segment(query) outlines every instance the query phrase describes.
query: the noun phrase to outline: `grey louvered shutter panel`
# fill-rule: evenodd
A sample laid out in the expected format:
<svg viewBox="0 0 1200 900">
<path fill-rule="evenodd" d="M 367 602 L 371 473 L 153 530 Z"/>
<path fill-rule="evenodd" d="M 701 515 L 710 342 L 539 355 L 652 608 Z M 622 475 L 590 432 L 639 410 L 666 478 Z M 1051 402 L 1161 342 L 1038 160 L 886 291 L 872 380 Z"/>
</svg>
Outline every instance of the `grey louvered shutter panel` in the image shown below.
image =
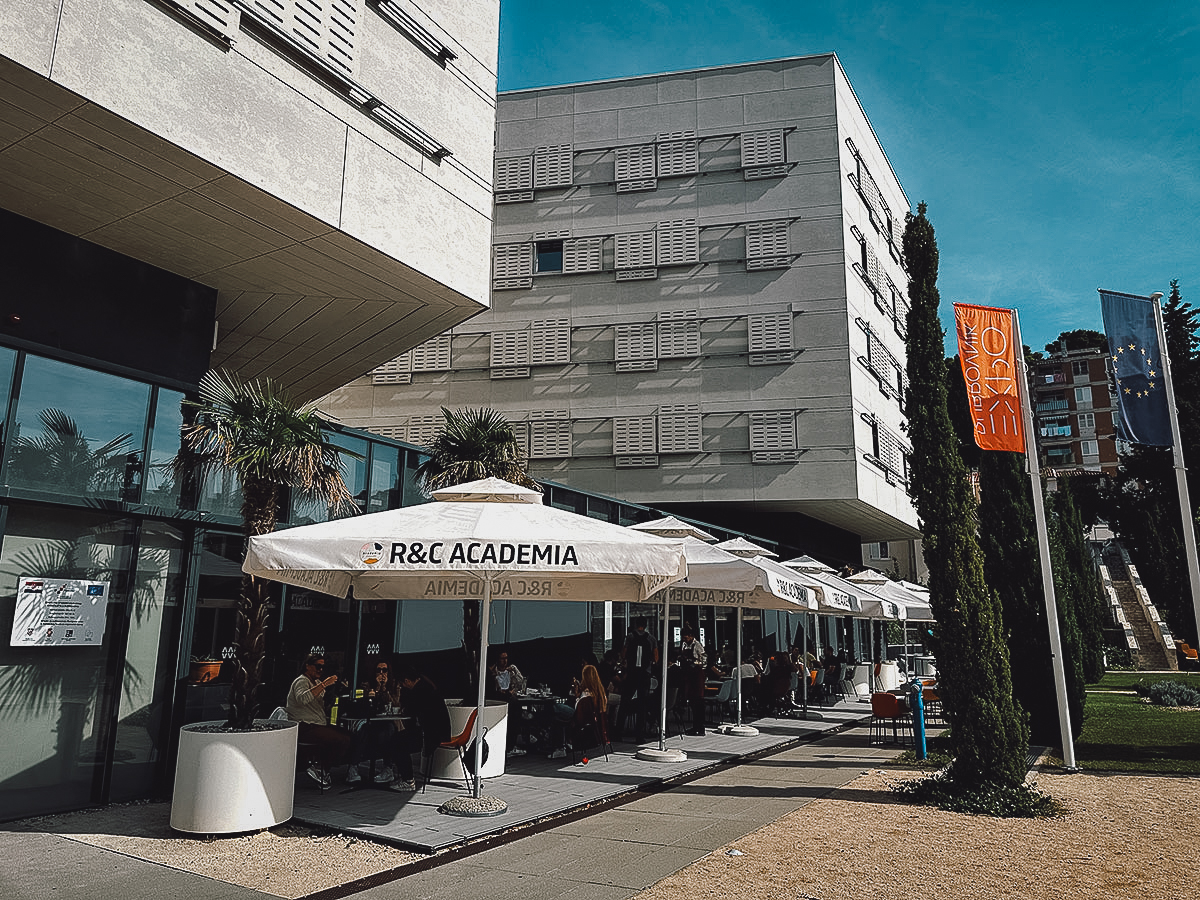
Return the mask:
<svg viewBox="0 0 1200 900">
<path fill-rule="evenodd" d="M 529 361 L 531 365 L 544 365 L 565 364 L 570 362 L 571 333 L 569 319 L 554 319 L 531 321 L 529 335 Z"/>
<path fill-rule="evenodd" d="M 493 249 L 493 289 L 500 290 L 528 288 L 532 287 L 533 261 L 533 245 L 529 243 L 495 245 Z"/>
<path fill-rule="evenodd" d="M 884 220 L 890 218 L 890 212 L 875 181 L 866 167 L 862 166 L 860 170 L 860 187 L 866 199 L 869 211 L 871 212 L 873 225 L 878 229 Z"/>
<path fill-rule="evenodd" d="M 451 334 L 443 334 L 429 340 L 410 350 L 413 371 L 447 371 L 451 369 Z"/>
<path fill-rule="evenodd" d="M 666 358 L 699 357 L 701 347 L 699 314 L 697 310 L 677 310 L 679 311 L 659 312 L 658 317 L 658 355 L 660 359 Z"/>
<path fill-rule="evenodd" d="M 637 323 L 614 326 L 614 355 L 616 371 L 657 371 L 657 327 L 655 323 Z"/>
<path fill-rule="evenodd" d="M 336 70 L 352 78 L 357 75 L 357 33 L 360 26 L 361 0 L 246 0 L 246 7 L 261 15 L 291 38 L 301 47 L 329 64 Z"/>
<path fill-rule="evenodd" d="M 794 358 L 793 331 L 793 321 L 791 312 L 770 314 L 754 315 L 747 317 L 749 361 L 750 365 L 763 365 L 783 363 L 790 363 Z"/>
<path fill-rule="evenodd" d="M 868 279 L 877 292 L 883 290 L 883 276 L 881 263 L 870 241 L 864 238 L 863 246 L 865 254 L 865 268 Z"/>
<path fill-rule="evenodd" d="M 601 271 L 603 267 L 603 237 L 583 237 L 563 240 L 563 274 L 572 274 L 597 271 Z"/>
<path fill-rule="evenodd" d="M 787 174 L 785 138 L 782 129 L 741 134 L 741 164 L 744 171 L 744 178 L 751 179 L 782 176 Z"/>
<path fill-rule="evenodd" d="M 573 182 L 573 146 L 568 144 L 536 148 L 533 158 L 533 182 L 535 188 L 548 188 L 570 186 Z"/>
<path fill-rule="evenodd" d="M 752 462 L 761 464 L 793 462 L 799 459 L 796 436 L 795 414 L 793 410 L 750 413 L 750 447 Z"/>
<path fill-rule="evenodd" d="M 657 450 L 656 418 L 651 415 L 641 417 L 617 417 L 613 419 L 613 453 L 617 456 L 642 456 L 655 454 Z"/>
<path fill-rule="evenodd" d="M 785 268 L 790 265 L 791 259 L 788 220 L 746 223 L 744 227 L 746 246 L 746 269 L 751 270 Z"/>
<path fill-rule="evenodd" d="M 372 383 L 377 385 L 390 384 L 411 384 L 411 351 L 372 370 L 371 375 Z"/>
<path fill-rule="evenodd" d="M 907 321 L 909 310 L 909 305 L 903 293 L 898 291 L 896 295 L 895 302 L 896 309 L 894 323 L 895 329 L 898 335 L 903 339 L 907 339 Z"/>
<path fill-rule="evenodd" d="M 698 143 L 693 132 L 687 131 L 659 135 L 657 143 L 657 173 L 659 177 L 694 174 L 698 172 Z"/>
<path fill-rule="evenodd" d="M 404 440 L 418 446 L 427 448 L 435 437 L 443 421 L 442 417 L 435 415 L 426 416 L 409 416 Z"/>
<path fill-rule="evenodd" d="M 530 360 L 529 343 L 529 330 L 522 329 L 518 331 L 495 331 L 490 334 L 490 378 L 495 379 L 528 377 Z"/>
<path fill-rule="evenodd" d="M 529 416 L 529 458 L 556 458 L 569 457 L 571 453 L 571 438 L 572 424 L 565 410 L 533 411 Z"/>
<path fill-rule="evenodd" d="M 615 178 L 618 192 L 626 192 L 652 190 L 657 187 L 656 170 L 656 147 L 652 144 L 615 148 Z"/>
<path fill-rule="evenodd" d="M 233 40 L 236 36 L 239 28 L 240 12 L 231 0 L 169 0 L 172 4 L 193 15 L 205 25 L 226 39 Z"/>
<path fill-rule="evenodd" d="M 628 280 L 652 278 L 657 277 L 655 246 L 655 232 L 638 232 L 614 235 L 614 266 L 618 280 Z"/>
<path fill-rule="evenodd" d="M 904 475 L 904 464 L 903 460 L 904 448 L 898 437 L 887 429 L 881 426 L 877 426 L 877 431 L 879 450 L 879 460 L 888 472 L 903 479 Z"/>
<path fill-rule="evenodd" d="M 695 263 L 699 261 L 699 229 L 694 220 L 681 220 L 660 224 L 656 230 L 656 256 L 658 266 Z"/>
<path fill-rule="evenodd" d="M 493 189 L 497 203 L 532 201 L 534 197 L 533 188 L 533 160 L 529 155 L 519 157 L 497 158 L 495 162 L 495 176 Z"/>
<path fill-rule="evenodd" d="M 659 453 L 693 453 L 702 451 L 702 419 L 697 404 L 661 406 L 658 415 Z"/>
</svg>

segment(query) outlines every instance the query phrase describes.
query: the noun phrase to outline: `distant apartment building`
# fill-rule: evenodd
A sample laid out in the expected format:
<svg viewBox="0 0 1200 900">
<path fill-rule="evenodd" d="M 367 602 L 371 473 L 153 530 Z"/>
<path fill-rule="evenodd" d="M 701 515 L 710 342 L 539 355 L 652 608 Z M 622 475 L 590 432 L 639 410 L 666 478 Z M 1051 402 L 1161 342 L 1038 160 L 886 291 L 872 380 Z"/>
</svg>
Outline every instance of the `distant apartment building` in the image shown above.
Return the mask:
<svg viewBox="0 0 1200 900">
<path fill-rule="evenodd" d="M 498 98 L 490 309 L 327 396 L 322 407 L 347 424 L 418 444 L 427 442 L 440 423 L 439 408 L 494 407 L 514 423 L 529 452 L 532 474 L 584 490 L 703 518 L 850 564 L 861 561 L 863 542 L 917 539 L 917 518 L 906 492 L 909 446 L 904 430 L 906 283 L 901 242 L 909 202 L 835 54 L 505 93 Z"/>
<path fill-rule="evenodd" d="M 1054 351 L 1032 367 L 1032 387 L 1038 444 L 1044 465 L 1055 474 L 1066 474 L 1083 471 L 1097 473 L 1114 474 L 1119 465 L 1114 426 L 1115 403 L 1110 390 L 1111 379 L 1109 357 L 1104 351 L 1097 349 Z"/>
</svg>

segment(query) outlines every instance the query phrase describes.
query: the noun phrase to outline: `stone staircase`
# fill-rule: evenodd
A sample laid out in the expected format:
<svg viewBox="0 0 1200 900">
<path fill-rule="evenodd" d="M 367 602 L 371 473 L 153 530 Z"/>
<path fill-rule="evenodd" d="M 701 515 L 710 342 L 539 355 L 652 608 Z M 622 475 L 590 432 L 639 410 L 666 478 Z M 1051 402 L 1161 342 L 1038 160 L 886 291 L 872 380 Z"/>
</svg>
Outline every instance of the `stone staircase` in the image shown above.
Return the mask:
<svg viewBox="0 0 1200 900">
<path fill-rule="evenodd" d="M 1153 623 L 1135 582 L 1136 573 L 1127 562 L 1127 557 L 1115 541 L 1104 548 L 1103 561 L 1125 618 L 1136 640 L 1138 648 L 1134 653 L 1135 666 L 1140 670 L 1177 670 L 1178 664 L 1173 645 L 1169 649 L 1163 636 L 1161 623 L 1157 628 Z"/>
</svg>

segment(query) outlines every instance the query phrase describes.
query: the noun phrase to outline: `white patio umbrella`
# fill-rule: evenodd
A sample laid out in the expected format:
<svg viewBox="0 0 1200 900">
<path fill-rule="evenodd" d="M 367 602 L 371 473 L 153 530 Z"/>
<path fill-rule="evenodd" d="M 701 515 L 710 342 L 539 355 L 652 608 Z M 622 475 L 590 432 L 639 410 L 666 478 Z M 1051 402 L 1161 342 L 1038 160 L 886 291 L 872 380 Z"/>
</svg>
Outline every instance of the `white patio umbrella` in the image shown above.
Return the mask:
<svg viewBox="0 0 1200 900">
<path fill-rule="evenodd" d="M 541 494 L 493 477 L 434 492 L 437 502 L 288 529 L 251 538 L 243 568 L 248 574 L 345 597 L 351 588 L 358 599 L 482 600 L 477 708 L 479 723 L 483 722 L 489 611 L 491 599 L 643 602 L 688 573 L 681 543 L 543 505 Z M 476 741 L 474 798 L 478 801 L 481 793 L 482 741 Z"/>
<path fill-rule="evenodd" d="M 766 548 L 740 537 L 736 537 L 716 544 L 717 547 L 735 555 L 745 557 L 775 557 L 779 555 Z"/>
<path fill-rule="evenodd" d="M 815 608 L 817 599 L 801 577 L 768 559 L 735 555 L 691 537 L 683 539 L 688 568 L 688 576 L 665 591 L 664 601 L 661 664 L 660 742 L 658 750 L 642 749 L 636 754 L 643 759 L 679 761 L 687 757 L 680 751 L 668 751 L 665 746 L 667 710 L 665 689 L 668 670 L 668 629 L 670 604 L 731 606 L 737 609 L 736 650 L 738 702 L 736 723 L 727 733 L 742 735 L 757 735 L 757 730 L 741 723 L 741 650 L 742 612 L 745 608 L 796 611 L 800 612 Z"/>
<path fill-rule="evenodd" d="M 865 570 L 852 576 L 850 580 L 856 583 L 868 584 L 873 591 L 888 597 L 898 604 L 903 610 L 903 626 L 906 666 L 911 672 L 911 655 L 909 651 L 908 621 L 928 623 L 933 622 L 934 618 L 927 590 L 921 586 L 902 581 L 894 582 L 874 570 Z"/>
<path fill-rule="evenodd" d="M 661 537 L 674 538 L 691 537 L 709 543 L 714 543 L 717 539 L 708 532 L 692 524 L 679 519 L 673 516 L 668 516 L 663 518 L 627 526 L 632 529 L 654 534 Z"/>
</svg>

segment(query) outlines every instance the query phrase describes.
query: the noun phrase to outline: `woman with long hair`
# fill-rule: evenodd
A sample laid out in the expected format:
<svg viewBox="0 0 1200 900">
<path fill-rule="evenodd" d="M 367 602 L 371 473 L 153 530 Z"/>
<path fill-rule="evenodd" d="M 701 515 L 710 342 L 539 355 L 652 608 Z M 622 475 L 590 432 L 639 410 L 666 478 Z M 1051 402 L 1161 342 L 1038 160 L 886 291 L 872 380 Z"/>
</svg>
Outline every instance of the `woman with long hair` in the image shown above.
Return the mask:
<svg viewBox="0 0 1200 900">
<path fill-rule="evenodd" d="M 596 666 L 588 664 L 583 667 L 580 680 L 580 685 L 576 704 L 585 697 L 591 697 L 598 713 L 602 715 L 607 712 L 607 695 L 598 673 Z"/>
</svg>

